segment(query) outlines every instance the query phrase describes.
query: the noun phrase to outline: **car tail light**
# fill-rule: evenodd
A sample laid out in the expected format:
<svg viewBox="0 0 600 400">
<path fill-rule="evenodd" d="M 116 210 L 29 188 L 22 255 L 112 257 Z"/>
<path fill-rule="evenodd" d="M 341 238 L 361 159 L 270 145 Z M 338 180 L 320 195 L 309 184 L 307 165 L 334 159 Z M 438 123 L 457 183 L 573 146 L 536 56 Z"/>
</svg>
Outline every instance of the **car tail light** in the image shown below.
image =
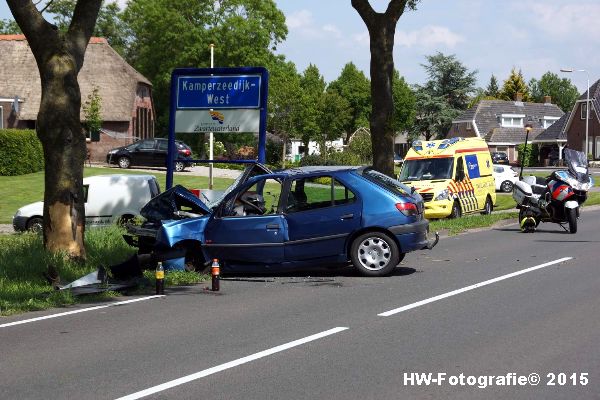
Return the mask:
<svg viewBox="0 0 600 400">
<path fill-rule="evenodd" d="M 191 155 L 191 151 L 188 149 L 182 149 L 184 150 L 179 150 L 179 153 L 185 155 L 185 156 L 189 156 Z"/>
<path fill-rule="evenodd" d="M 406 202 L 408 203 L 398 203 L 396 204 L 396 208 L 406 216 L 411 216 L 418 215 L 418 209 L 415 203 Z"/>
</svg>

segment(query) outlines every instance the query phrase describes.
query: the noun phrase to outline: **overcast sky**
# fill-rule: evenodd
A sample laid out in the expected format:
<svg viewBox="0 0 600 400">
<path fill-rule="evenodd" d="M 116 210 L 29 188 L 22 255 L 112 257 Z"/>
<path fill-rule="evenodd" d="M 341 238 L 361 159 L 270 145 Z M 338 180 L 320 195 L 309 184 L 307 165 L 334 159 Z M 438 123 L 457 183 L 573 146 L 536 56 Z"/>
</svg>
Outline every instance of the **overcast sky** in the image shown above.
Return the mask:
<svg viewBox="0 0 600 400">
<path fill-rule="evenodd" d="M 600 35 L 597 28 L 600 20 L 600 0 L 421 0 L 416 11 L 407 11 L 400 19 L 397 26 L 394 55 L 395 66 L 410 84 L 423 84 L 426 78 L 422 65 L 426 56 L 441 52 L 447 55 L 453 54 L 471 70 L 478 70 L 478 86 L 485 87 L 493 73 L 501 83 L 507 78 L 512 68 L 521 69 L 526 80 L 539 77 L 548 70 L 569 78 L 582 91 L 586 89 L 587 73 L 564 74 L 559 72 L 561 66 L 588 70 L 591 83 L 600 78 Z M 348 0 L 275 0 L 277 5 L 285 13 L 289 31 L 286 41 L 278 47 L 278 51 L 296 64 L 301 72 L 311 63 L 316 64 L 328 83 L 337 78 L 345 64 L 351 61 L 369 75 L 369 57 L 368 34 L 364 24 Z M 0 18 L 11 18 L 6 1 L 0 1 Z M 376 11 L 384 11 L 388 0 L 370 0 Z"/>
</svg>

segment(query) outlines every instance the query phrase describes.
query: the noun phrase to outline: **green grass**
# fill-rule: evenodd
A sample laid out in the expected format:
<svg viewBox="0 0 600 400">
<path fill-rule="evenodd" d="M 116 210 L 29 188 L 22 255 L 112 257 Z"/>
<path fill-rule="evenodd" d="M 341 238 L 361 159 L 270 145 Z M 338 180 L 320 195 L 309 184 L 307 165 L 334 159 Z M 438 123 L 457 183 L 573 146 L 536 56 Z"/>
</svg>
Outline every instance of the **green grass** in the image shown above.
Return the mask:
<svg viewBox="0 0 600 400">
<path fill-rule="evenodd" d="M 27 204 L 38 201 L 43 200 L 44 190 L 44 172 L 36 173 L 18 176 L 0 176 L 0 214 L 0 224 L 8 224 L 12 223 L 12 217 L 19 208 Z M 163 191 L 166 186 L 166 173 L 161 171 L 146 172 L 108 168 L 86 167 L 84 170 L 84 177 L 105 174 L 151 174 L 156 176 Z M 174 174 L 174 184 L 180 184 L 185 187 L 190 188 L 208 188 L 208 177 L 193 176 L 183 173 Z M 218 190 L 222 190 L 228 187 L 232 183 L 232 179 L 214 178 L 214 189 Z"/>
<path fill-rule="evenodd" d="M 489 215 L 475 215 L 454 219 L 447 219 L 435 220 L 430 222 L 430 230 L 431 232 L 447 230 L 450 235 L 454 235 L 469 229 L 488 227 L 501 220 L 510 219 L 517 221 L 518 216 L 518 212 L 512 212 L 508 213 L 493 213 Z"/>
<path fill-rule="evenodd" d="M 136 249 L 127 245 L 122 238 L 123 230 L 114 226 L 106 228 L 93 229 L 86 231 L 86 241 L 87 261 L 83 264 L 70 261 L 59 255 L 52 255 L 43 250 L 42 236 L 32 233 L 0 235 L 0 315 L 8 315 L 30 311 L 71 305 L 76 303 L 106 299 L 119 295 L 111 292 L 99 295 L 75 297 L 68 291 L 54 291 L 42 275 L 50 263 L 59 271 L 62 282 L 68 283 L 95 270 L 100 266 L 110 266 L 124 261 L 135 253 Z M 166 273 L 166 285 L 191 284 L 206 280 L 206 276 L 190 272 L 172 272 Z M 154 275 L 151 270 L 145 274 L 150 283 L 149 287 L 140 289 L 140 293 L 153 293 Z"/>
</svg>

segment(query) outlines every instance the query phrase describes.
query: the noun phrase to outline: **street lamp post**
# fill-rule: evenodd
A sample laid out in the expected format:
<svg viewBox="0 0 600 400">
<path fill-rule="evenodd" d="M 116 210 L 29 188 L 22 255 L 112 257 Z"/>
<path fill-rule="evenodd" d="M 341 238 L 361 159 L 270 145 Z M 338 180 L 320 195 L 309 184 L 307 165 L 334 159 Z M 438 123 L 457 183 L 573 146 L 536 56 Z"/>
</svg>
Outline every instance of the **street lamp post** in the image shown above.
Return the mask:
<svg viewBox="0 0 600 400">
<path fill-rule="evenodd" d="M 576 70 L 572 68 L 561 68 L 560 71 L 562 72 L 566 72 L 570 73 L 575 72 L 585 72 L 587 76 L 587 80 L 586 103 L 586 115 L 585 138 L 585 142 L 583 151 L 584 151 L 587 159 L 589 149 L 588 151 L 589 142 L 588 144 L 589 120 L 589 88 L 590 90 L 589 81 L 589 73 L 587 70 L 581 69 Z"/>
<path fill-rule="evenodd" d="M 525 142 L 521 158 L 521 167 L 519 176 L 519 180 L 522 180 L 525 161 L 525 156 L 527 152 L 527 147 L 528 137 L 530 132 L 533 128 L 533 126 L 530 122 L 525 125 L 526 135 Z"/>
</svg>

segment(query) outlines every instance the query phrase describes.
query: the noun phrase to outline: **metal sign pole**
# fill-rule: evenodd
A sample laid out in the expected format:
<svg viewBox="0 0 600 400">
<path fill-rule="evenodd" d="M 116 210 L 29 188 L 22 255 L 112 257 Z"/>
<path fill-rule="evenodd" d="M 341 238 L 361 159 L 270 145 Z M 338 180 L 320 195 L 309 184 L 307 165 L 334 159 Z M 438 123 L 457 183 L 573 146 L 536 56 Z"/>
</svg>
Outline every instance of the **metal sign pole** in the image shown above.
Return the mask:
<svg viewBox="0 0 600 400">
<path fill-rule="evenodd" d="M 214 136 L 213 132 L 209 132 L 209 159 L 212 160 L 214 159 Z M 212 190 L 213 188 L 213 165 L 214 165 L 211 161 L 209 164 L 209 189 Z M 214 67 L 214 49 L 215 45 L 211 43 L 210 46 L 210 68 L 213 69 Z M 212 111 L 214 109 L 209 109 Z"/>
</svg>

